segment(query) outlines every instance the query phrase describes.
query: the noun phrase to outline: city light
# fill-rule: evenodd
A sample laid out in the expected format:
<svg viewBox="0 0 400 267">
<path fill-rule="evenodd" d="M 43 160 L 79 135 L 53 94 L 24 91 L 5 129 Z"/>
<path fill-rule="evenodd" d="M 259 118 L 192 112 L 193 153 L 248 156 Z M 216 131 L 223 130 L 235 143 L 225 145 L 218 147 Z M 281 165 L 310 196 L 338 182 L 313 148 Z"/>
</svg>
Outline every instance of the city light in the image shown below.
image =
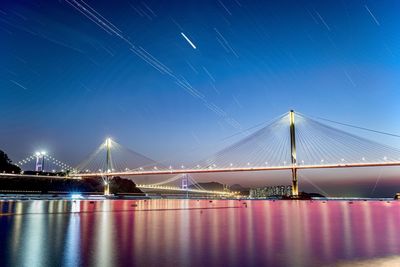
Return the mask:
<svg viewBox="0 0 400 267">
<path fill-rule="evenodd" d="M 76 193 L 72 194 L 71 195 L 71 199 L 81 199 L 84 197 L 80 194 Z"/>
</svg>

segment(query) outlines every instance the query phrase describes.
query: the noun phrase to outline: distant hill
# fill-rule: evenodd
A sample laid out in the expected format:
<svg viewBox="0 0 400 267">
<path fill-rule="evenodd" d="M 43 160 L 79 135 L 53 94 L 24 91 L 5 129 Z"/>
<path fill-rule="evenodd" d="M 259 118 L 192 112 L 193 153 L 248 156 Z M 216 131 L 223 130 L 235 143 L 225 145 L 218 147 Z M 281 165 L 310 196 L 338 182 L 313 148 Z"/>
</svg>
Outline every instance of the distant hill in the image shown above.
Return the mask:
<svg viewBox="0 0 400 267">
<path fill-rule="evenodd" d="M 234 184 L 230 186 L 229 185 L 229 189 L 232 191 L 239 191 L 241 194 L 245 195 L 249 195 L 250 188 L 248 188 L 244 187 L 239 184 Z"/>
<path fill-rule="evenodd" d="M 205 190 L 216 191 L 222 191 L 224 189 L 224 185 L 220 183 L 216 182 L 206 182 L 204 183 L 199 183 L 190 185 L 189 188 L 194 189 L 192 188 L 196 188 L 196 184 L 197 185 L 205 189 Z"/>
</svg>

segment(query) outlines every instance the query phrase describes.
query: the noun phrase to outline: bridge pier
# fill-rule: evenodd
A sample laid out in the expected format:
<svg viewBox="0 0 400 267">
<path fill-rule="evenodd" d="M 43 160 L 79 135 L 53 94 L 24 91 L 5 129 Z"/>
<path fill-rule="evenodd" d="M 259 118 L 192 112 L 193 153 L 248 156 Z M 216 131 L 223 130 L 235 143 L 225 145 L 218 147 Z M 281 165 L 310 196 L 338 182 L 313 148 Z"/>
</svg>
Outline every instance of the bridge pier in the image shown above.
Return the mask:
<svg viewBox="0 0 400 267">
<path fill-rule="evenodd" d="M 296 197 L 299 195 L 298 190 L 298 185 L 297 172 L 297 168 L 292 168 L 292 194 L 295 198 Z"/>
<path fill-rule="evenodd" d="M 110 195 L 110 185 L 108 176 L 107 176 L 104 181 L 104 196 L 106 196 Z"/>
</svg>

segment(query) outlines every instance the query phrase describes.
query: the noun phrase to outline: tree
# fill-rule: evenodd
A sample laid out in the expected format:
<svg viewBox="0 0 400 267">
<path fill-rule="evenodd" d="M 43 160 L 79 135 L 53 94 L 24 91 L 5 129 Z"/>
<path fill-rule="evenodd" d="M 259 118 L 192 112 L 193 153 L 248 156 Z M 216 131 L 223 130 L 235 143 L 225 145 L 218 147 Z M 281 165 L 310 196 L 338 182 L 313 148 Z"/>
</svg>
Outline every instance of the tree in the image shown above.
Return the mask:
<svg viewBox="0 0 400 267">
<path fill-rule="evenodd" d="M 21 169 L 17 166 L 11 163 L 13 162 L 8 158 L 8 156 L 4 151 L 0 150 L 0 172 L 13 173 L 20 173 L 21 171 Z"/>
<path fill-rule="evenodd" d="M 137 188 L 135 183 L 132 181 L 128 179 L 124 179 L 120 177 L 116 176 L 110 181 L 110 191 L 115 194 L 116 193 L 142 193 L 142 191 L 138 188 Z"/>
</svg>

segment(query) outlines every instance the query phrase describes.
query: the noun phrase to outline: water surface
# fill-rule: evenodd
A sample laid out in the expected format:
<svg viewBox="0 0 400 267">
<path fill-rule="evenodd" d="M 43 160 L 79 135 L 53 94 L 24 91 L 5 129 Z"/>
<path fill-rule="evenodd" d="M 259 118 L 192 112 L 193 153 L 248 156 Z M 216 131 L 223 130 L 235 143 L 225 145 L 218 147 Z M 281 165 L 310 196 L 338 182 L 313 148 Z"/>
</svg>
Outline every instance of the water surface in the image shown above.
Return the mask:
<svg viewBox="0 0 400 267">
<path fill-rule="evenodd" d="M 295 201 L 203 200 L 99 200 L 95 201 L 83 200 L 36 200 L 32 201 L 1 201 L 0 231 L 0 254 L 1 266 L 338 266 L 353 266 L 358 263 L 362 266 L 400 266 L 400 201 Z"/>
</svg>

